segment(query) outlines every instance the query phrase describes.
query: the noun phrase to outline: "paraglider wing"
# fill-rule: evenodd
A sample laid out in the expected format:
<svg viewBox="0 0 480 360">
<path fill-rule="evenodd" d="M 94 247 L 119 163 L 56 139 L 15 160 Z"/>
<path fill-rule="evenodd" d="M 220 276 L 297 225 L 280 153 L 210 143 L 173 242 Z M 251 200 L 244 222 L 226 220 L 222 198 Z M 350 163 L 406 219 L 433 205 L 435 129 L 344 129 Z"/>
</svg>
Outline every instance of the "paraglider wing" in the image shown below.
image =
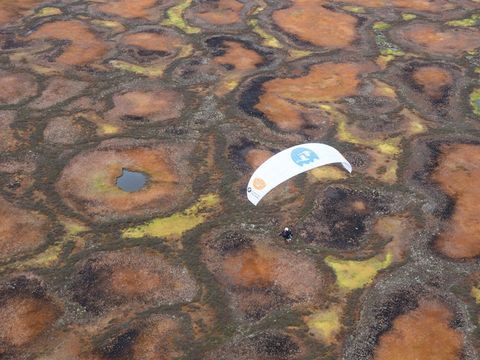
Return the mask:
<svg viewBox="0 0 480 360">
<path fill-rule="evenodd" d="M 253 174 L 248 183 L 247 190 L 247 198 L 255 205 L 270 191 L 278 185 L 294 176 L 320 166 L 335 163 L 341 163 L 344 168 L 349 172 L 353 170 L 350 164 L 341 154 L 338 150 L 328 145 L 317 143 L 308 143 L 289 148 L 276 154 L 264 162 Z"/>
</svg>

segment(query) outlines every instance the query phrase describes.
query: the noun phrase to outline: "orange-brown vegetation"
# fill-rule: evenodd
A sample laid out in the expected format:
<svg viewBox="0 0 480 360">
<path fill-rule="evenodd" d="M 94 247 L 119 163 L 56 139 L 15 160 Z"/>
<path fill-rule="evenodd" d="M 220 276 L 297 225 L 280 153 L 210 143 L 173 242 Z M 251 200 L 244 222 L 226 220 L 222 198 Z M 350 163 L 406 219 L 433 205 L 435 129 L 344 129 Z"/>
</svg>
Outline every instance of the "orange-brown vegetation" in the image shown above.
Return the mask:
<svg viewBox="0 0 480 360">
<path fill-rule="evenodd" d="M 279 287 L 286 295 L 290 299 L 297 302 L 306 302 L 313 301 L 322 287 L 323 283 L 322 279 L 316 268 L 314 263 L 307 258 L 294 254 L 282 249 L 265 244 L 259 243 L 254 246 L 237 251 L 220 258 L 216 258 L 219 254 L 212 254 L 211 265 L 212 270 L 218 268 L 215 272 L 223 283 L 229 286 L 240 287 L 245 289 L 249 288 L 253 289 Z"/>
<path fill-rule="evenodd" d="M 279 78 L 268 81 L 263 84 L 263 93 L 259 98 L 259 102 L 254 107 L 261 111 L 266 117 L 280 128 L 286 130 L 299 130 L 306 122 L 304 114 L 311 111 L 306 105 L 310 103 L 323 102 L 330 102 L 339 100 L 344 97 L 357 94 L 357 90 L 360 83 L 359 75 L 366 68 L 362 64 L 346 63 L 338 63 L 326 62 L 311 67 L 306 75 L 293 78 Z"/>
<path fill-rule="evenodd" d="M 131 267 L 117 267 L 111 277 L 111 288 L 114 293 L 124 296 L 133 296 L 139 293 L 149 293 L 161 286 L 164 281 L 162 278 L 162 274 L 152 274 L 151 269 L 138 269 Z"/>
<path fill-rule="evenodd" d="M 302 40 L 318 46 L 330 48 L 345 48 L 351 45 L 357 38 L 357 19 L 353 16 L 329 10 L 323 6 L 325 1 L 296 0 L 292 0 L 293 5 L 285 9 L 278 10 L 273 13 L 273 19 L 280 28 Z"/>
<path fill-rule="evenodd" d="M 94 311 L 102 311 L 116 305 L 129 304 L 129 306 L 151 306 L 191 301 L 197 291 L 197 284 L 184 267 L 176 265 L 155 250 L 136 248 L 100 253 L 77 266 L 77 272 L 74 289 L 74 298 L 89 310 Z M 91 278 L 92 274 L 95 280 L 92 284 Z"/>
<path fill-rule="evenodd" d="M 24 73 L 10 73 L 0 72 L 0 105 L 6 105 L 15 104 L 35 95 L 37 91 L 37 84 L 34 77 L 32 75 Z"/>
<path fill-rule="evenodd" d="M 79 21 L 75 20 L 69 20 L 65 21 L 56 21 L 45 24 L 41 26 L 27 38 L 29 39 L 49 39 L 66 40 L 69 42 L 64 51 L 57 59 L 57 62 L 68 65 L 82 65 L 94 62 L 102 58 L 108 50 L 107 44 L 99 38 L 98 34 L 93 33 L 86 25 Z"/>
<path fill-rule="evenodd" d="M 244 6 L 241 2 L 234 0 L 216 0 L 218 1 L 200 3 L 201 5 L 193 9 L 194 14 L 192 16 L 200 19 L 208 23 L 215 25 L 226 25 L 235 23 L 240 20 L 240 13 Z"/>
<path fill-rule="evenodd" d="M 167 54 L 171 54 L 178 50 L 183 44 L 182 38 L 176 34 L 170 33 L 139 32 L 139 33 L 128 34 L 122 38 L 122 42 L 126 45 L 133 46 L 153 51 L 157 51 L 166 52 Z"/>
<path fill-rule="evenodd" d="M 215 57 L 214 60 L 216 63 L 223 64 L 233 65 L 234 69 L 242 72 L 251 70 L 255 69 L 257 65 L 261 64 L 263 60 L 262 56 L 255 51 L 247 48 L 239 42 L 233 41 L 226 41 L 222 44 L 226 47 L 225 54 Z"/>
<path fill-rule="evenodd" d="M 15 21 L 42 2 L 47 2 L 44 0 L 17 0 L 13 1 L 0 1 L 0 25 L 11 23 Z"/>
<path fill-rule="evenodd" d="M 404 28 L 396 35 L 405 39 L 409 45 L 413 45 L 414 48 L 431 54 L 459 56 L 464 52 L 473 50 L 480 46 L 480 30 L 476 29 L 458 29 L 452 28 L 442 29 L 439 25 L 433 24 L 414 24 Z"/>
<path fill-rule="evenodd" d="M 45 331 L 58 317 L 58 310 L 55 305 L 45 300 L 32 297 L 14 297 L 6 300 L 0 309 L 0 320 L 2 324 L 0 328 L 0 340 L 10 345 L 18 347 L 28 343 Z"/>
<path fill-rule="evenodd" d="M 37 109 L 44 109 L 66 100 L 79 94 L 83 90 L 87 87 L 87 83 L 79 81 L 72 80 L 60 77 L 54 77 L 49 80 L 47 86 L 40 97 L 33 102 L 30 106 Z"/>
<path fill-rule="evenodd" d="M 477 217 L 480 212 L 480 146 L 464 144 L 442 145 L 438 166 L 433 172 L 432 179 L 440 185 L 441 189 L 455 201 L 455 205 L 452 217 L 443 232 L 439 237 L 436 243 L 437 249 L 444 254 L 455 259 L 476 257 L 480 255 L 480 225 Z"/>
<path fill-rule="evenodd" d="M 44 243 L 47 229 L 47 220 L 46 216 L 17 207 L 0 197 L 0 258 L 5 259 L 17 254 L 34 249 Z"/>
<path fill-rule="evenodd" d="M 271 151 L 267 150 L 256 149 L 252 149 L 246 154 L 245 159 L 247 163 L 252 169 L 256 169 L 258 167 L 269 158 L 274 154 Z"/>
<path fill-rule="evenodd" d="M 378 346 L 375 353 L 374 360 L 411 360 L 415 359 L 430 360 L 459 360 L 462 347 L 463 347 L 463 339 L 461 333 L 449 326 L 453 316 L 452 312 L 445 306 L 435 301 L 425 301 L 421 301 L 418 308 L 396 318 L 393 322 L 393 328 L 380 337 Z"/>
<path fill-rule="evenodd" d="M 182 96 L 177 92 L 170 90 L 158 90 L 154 91 L 131 91 L 113 95 L 114 108 L 105 114 L 105 118 L 107 122 L 117 124 L 124 120 L 154 122 L 162 121 L 179 117 L 184 105 Z"/>
<path fill-rule="evenodd" d="M 133 1 L 127 0 L 114 0 L 103 3 L 97 6 L 98 10 L 105 13 L 115 15 L 126 18 L 142 18 L 147 17 L 150 13 L 149 9 L 155 6 L 158 0 L 137 0 Z"/>
<path fill-rule="evenodd" d="M 186 173 L 186 160 L 190 147 L 185 145 L 161 144 L 142 144 L 137 142 L 123 141 L 106 141 L 98 148 L 79 154 L 70 161 L 63 171 L 56 185 L 57 189 L 67 204 L 77 211 L 85 213 L 98 221 L 103 221 L 123 219 L 133 216 L 146 216 L 161 212 L 171 211 L 188 198 L 189 194 L 188 186 L 192 180 Z M 123 169 L 145 173 L 148 178 L 148 182 L 145 187 L 135 192 L 125 192 L 116 186 L 116 179 L 121 176 Z"/>
<path fill-rule="evenodd" d="M 380 218 L 375 222 L 374 231 L 384 239 L 389 241 L 385 248 L 386 252 L 392 254 L 395 261 L 403 260 L 414 231 L 417 228 L 415 222 L 409 217 L 401 215 L 394 215 L 390 216 L 385 216 Z"/>
<path fill-rule="evenodd" d="M 275 259 L 269 257 L 265 254 L 259 253 L 257 249 L 248 249 L 239 254 L 226 259 L 223 264 L 223 271 L 225 275 L 233 285 L 248 287 L 267 287 L 272 285 L 273 281 L 273 274 L 275 263 Z"/>
<path fill-rule="evenodd" d="M 76 360 L 103 360 L 91 352 L 92 351 L 90 342 L 86 339 L 87 331 L 83 328 L 78 331 L 72 331 L 57 333 L 52 336 L 52 340 L 51 349 L 41 356 L 37 356 L 37 360 L 63 360 L 67 359 Z"/>
<path fill-rule="evenodd" d="M 133 351 L 132 358 L 136 360 L 166 360 L 176 358 L 182 355 L 182 351 L 179 350 L 175 342 L 175 339 L 180 336 L 181 332 L 179 321 L 171 317 L 160 315 L 156 315 L 149 319 L 147 324 L 133 345 Z"/>
<path fill-rule="evenodd" d="M 416 83 L 421 86 L 424 92 L 433 99 L 442 98 L 445 88 L 453 84 L 453 77 L 450 72 L 444 69 L 437 66 L 424 66 L 426 67 L 421 67 L 415 70 L 413 74 L 413 78 Z"/>
</svg>

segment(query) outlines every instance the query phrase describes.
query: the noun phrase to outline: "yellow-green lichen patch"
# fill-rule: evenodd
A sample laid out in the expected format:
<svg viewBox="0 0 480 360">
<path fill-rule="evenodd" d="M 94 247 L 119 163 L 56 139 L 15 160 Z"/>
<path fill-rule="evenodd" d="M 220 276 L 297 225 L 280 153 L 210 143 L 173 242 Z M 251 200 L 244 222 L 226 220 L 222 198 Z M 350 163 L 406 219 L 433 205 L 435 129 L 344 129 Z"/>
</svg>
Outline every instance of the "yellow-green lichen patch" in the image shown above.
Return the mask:
<svg viewBox="0 0 480 360">
<path fill-rule="evenodd" d="M 329 345 L 334 344 L 336 335 L 340 332 L 341 328 L 341 308 L 338 306 L 334 306 L 328 309 L 316 312 L 309 316 L 304 318 L 310 332 L 316 337 L 320 338 L 320 340 Z"/>
<path fill-rule="evenodd" d="M 403 13 L 402 15 L 402 19 L 406 21 L 409 21 L 414 19 L 418 17 L 414 14 L 408 13 Z"/>
<path fill-rule="evenodd" d="M 125 30 L 125 28 L 120 22 L 111 20 L 100 20 L 96 19 L 91 21 L 92 24 L 98 26 L 113 30 L 116 32 L 121 32 Z"/>
<path fill-rule="evenodd" d="M 155 63 L 151 65 L 143 65 L 135 64 L 128 62 L 120 60 L 114 60 L 110 61 L 110 65 L 116 69 L 133 73 L 149 77 L 159 77 L 163 75 L 165 70 L 171 62 L 177 59 L 187 57 L 191 55 L 193 51 L 193 48 L 191 44 L 186 44 L 179 47 L 177 54 L 173 56 L 168 60 L 166 59 L 159 63 Z M 149 41 L 146 38 L 145 41 Z"/>
<path fill-rule="evenodd" d="M 384 182 L 389 183 L 391 184 L 396 182 L 397 180 L 397 175 L 398 165 L 397 161 L 391 161 L 389 165 L 384 167 L 385 168 L 379 168 L 377 169 L 378 179 Z"/>
<path fill-rule="evenodd" d="M 251 13 L 254 15 L 255 15 L 263 11 L 267 8 L 268 5 L 262 0 L 260 0 L 256 2 L 258 2 L 258 5 L 256 5 L 255 10 Z"/>
<path fill-rule="evenodd" d="M 225 88 L 229 91 L 231 91 L 235 89 L 239 84 L 240 83 L 236 80 L 230 80 L 225 83 Z"/>
<path fill-rule="evenodd" d="M 365 9 L 363 7 L 357 6 L 343 6 L 342 9 L 353 13 L 357 13 L 361 14 L 365 13 Z"/>
<path fill-rule="evenodd" d="M 59 260 L 64 248 L 64 243 L 60 242 L 49 247 L 43 252 L 26 261 L 22 262 L 18 265 L 17 269 L 36 268 L 44 268 L 51 267 L 57 264 Z"/>
<path fill-rule="evenodd" d="M 269 34 L 259 26 L 258 21 L 257 19 L 250 19 L 249 24 L 252 28 L 254 32 L 258 34 L 260 37 L 264 39 L 262 43 L 264 45 L 270 47 L 277 48 L 281 48 L 283 47 L 279 40 L 274 37 L 273 35 Z"/>
<path fill-rule="evenodd" d="M 76 220 L 68 219 L 66 219 L 62 221 L 65 230 L 65 234 L 64 238 L 68 240 L 72 239 L 73 238 L 77 235 L 83 232 L 89 231 L 90 229 L 89 227 L 82 223 Z"/>
<path fill-rule="evenodd" d="M 338 168 L 334 166 L 325 166 L 313 169 L 309 172 L 309 176 L 312 181 L 330 181 L 341 180 L 347 178 L 347 175 L 345 171 Z"/>
<path fill-rule="evenodd" d="M 61 241 L 50 246 L 44 251 L 25 260 L 15 262 L 4 266 L 0 268 L 0 271 L 11 270 L 16 270 L 18 271 L 37 268 L 49 268 L 57 265 L 63 252 L 65 243 Z"/>
<path fill-rule="evenodd" d="M 62 14 L 62 12 L 59 8 L 53 7 L 43 7 L 45 8 L 41 8 L 35 15 L 35 17 L 46 17 L 51 16 L 58 15 Z"/>
<path fill-rule="evenodd" d="M 480 288 L 476 287 L 472 287 L 471 292 L 471 294 L 474 298 L 477 304 L 480 304 Z"/>
<path fill-rule="evenodd" d="M 100 135 L 110 135 L 118 133 L 120 130 L 121 129 L 117 126 L 115 126 L 107 124 L 103 124 L 101 125 L 100 125 L 98 130 Z"/>
<path fill-rule="evenodd" d="M 407 120 L 407 125 L 405 131 L 407 136 L 411 136 L 416 135 L 427 132 L 427 127 L 425 124 L 425 120 L 422 118 L 415 112 L 406 108 L 399 112 Z"/>
<path fill-rule="evenodd" d="M 347 123 L 347 119 L 345 115 L 334 107 L 334 106 L 323 104 L 318 107 L 332 115 L 337 124 L 337 138 L 341 141 L 366 147 L 365 151 L 372 157 L 372 163 L 367 173 L 375 178 L 387 183 L 395 183 L 397 179 L 396 173 L 398 168 L 397 161 L 394 159 L 402 152 L 400 143 L 405 136 L 397 136 L 388 138 L 384 135 L 377 139 L 371 139 L 368 134 L 365 134 L 357 129 L 353 124 L 351 129 Z M 415 131 L 423 130 L 421 123 L 415 124 L 414 128 L 410 130 L 411 119 L 406 119 L 410 121 L 407 123 L 406 136 L 413 135 Z M 381 91 L 388 91 L 388 88 L 382 88 L 377 85 L 377 90 Z M 396 95 L 389 92 L 388 97 Z M 384 92 L 381 96 L 387 96 Z M 355 134 L 360 131 L 360 135 Z"/>
<path fill-rule="evenodd" d="M 203 223 L 214 210 L 216 210 L 220 202 L 219 196 L 215 194 L 208 194 L 200 197 L 196 204 L 182 212 L 176 213 L 168 217 L 155 219 L 150 221 L 143 225 L 125 229 L 122 233 L 123 238 L 139 238 L 147 236 L 158 237 L 179 237 L 184 233 Z"/>
<path fill-rule="evenodd" d="M 167 18 L 162 23 L 162 25 L 173 26 L 178 28 L 188 34 L 193 34 L 201 32 L 200 28 L 190 26 L 184 19 L 183 15 L 185 11 L 191 4 L 193 0 L 185 0 L 177 5 L 172 7 L 167 10 Z"/>
<path fill-rule="evenodd" d="M 473 109 L 473 111 L 475 114 L 480 116 L 480 87 L 479 89 L 475 89 L 470 95 L 470 103 Z"/>
<path fill-rule="evenodd" d="M 311 55 L 312 53 L 311 51 L 305 50 L 290 49 L 288 52 L 289 56 L 289 59 L 293 60 L 305 57 Z"/>
<path fill-rule="evenodd" d="M 385 35 L 382 31 L 389 29 L 391 25 L 387 23 L 381 22 L 377 22 L 372 26 L 376 33 L 375 37 L 375 41 L 379 49 L 382 56 L 404 56 L 405 52 L 401 50 L 398 46 L 392 43 Z"/>
<path fill-rule="evenodd" d="M 470 18 L 455 20 L 449 21 L 448 20 L 447 25 L 455 27 L 473 27 L 479 24 L 480 24 L 480 14 L 474 14 L 476 15 L 472 15 Z"/>
<path fill-rule="evenodd" d="M 393 56 L 404 56 L 405 54 L 405 52 L 401 50 L 392 48 L 386 48 L 388 49 L 383 49 L 379 52 L 383 55 L 386 56 L 392 55 Z"/>
<path fill-rule="evenodd" d="M 414 121 L 409 124 L 409 132 L 412 134 L 418 134 L 423 133 L 426 131 L 426 127 L 420 122 L 418 122 Z"/>
<path fill-rule="evenodd" d="M 164 72 L 166 66 L 163 64 L 152 66 L 144 66 L 132 64 L 124 61 L 117 60 L 113 60 L 109 63 L 116 69 L 150 77 L 155 77 L 162 76 Z"/>
<path fill-rule="evenodd" d="M 385 30 L 390 28 L 391 26 L 391 25 L 385 22 L 379 21 L 377 22 L 375 22 L 372 27 L 375 30 Z"/>
<path fill-rule="evenodd" d="M 372 81 L 375 86 L 374 94 L 378 96 L 384 96 L 389 98 L 396 99 L 397 97 L 396 91 L 393 87 L 386 83 L 376 79 Z"/>
<path fill-rule="evenodd" d="M 384 69 L 387 67 L 388 63 L 395 59 L 396 57 L 393 55 L 381 55 L 377 58 L 376 62 L 378 66 L 382 69 Z"/>
<path fill-rule="evenodd" d="M 329 256 L 325 258 L 325 263 L 333 269 L 335 273 L 339 287 L 346 290 L 352 290 L 361 288 L 371 283 L 374 278 L 379 271 L 390 266 L 393 260 L 393 256 L 391 253 L 387 253 L 383 260 L 375 257 L 365 260 L 344 260 Z"/>
<path fill-rule="evenodd" d="M 399 145 L 401 138 L 397 137 L 384 140 L 373 140 L 363 139 L 355 136 L 350 132 L 348 131 L 345 117 L 338 117 L 338 126 L 337 128 L 339 140 L 347 142 L 354 144 L 368 146 L 376 148 L 382 154 L 391 156 L 398 155 L 401 151 Z"/>
</svg>

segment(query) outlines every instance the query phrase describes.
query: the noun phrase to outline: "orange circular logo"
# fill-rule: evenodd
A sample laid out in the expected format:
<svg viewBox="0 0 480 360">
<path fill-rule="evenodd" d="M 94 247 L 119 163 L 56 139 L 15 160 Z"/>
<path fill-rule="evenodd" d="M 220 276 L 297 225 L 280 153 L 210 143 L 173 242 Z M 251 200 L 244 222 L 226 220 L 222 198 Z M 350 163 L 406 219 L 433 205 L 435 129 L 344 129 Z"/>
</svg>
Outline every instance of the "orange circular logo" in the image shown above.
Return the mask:
<svg viewBox="0 0 480 360">
<path fill-rule="evenodd" d="M 266 187 L 266 183 L 263 179 L 259 178 L 255 178 L 253 181 L 253 187 L 257 190 L 261 190 Z"/>
</svg>

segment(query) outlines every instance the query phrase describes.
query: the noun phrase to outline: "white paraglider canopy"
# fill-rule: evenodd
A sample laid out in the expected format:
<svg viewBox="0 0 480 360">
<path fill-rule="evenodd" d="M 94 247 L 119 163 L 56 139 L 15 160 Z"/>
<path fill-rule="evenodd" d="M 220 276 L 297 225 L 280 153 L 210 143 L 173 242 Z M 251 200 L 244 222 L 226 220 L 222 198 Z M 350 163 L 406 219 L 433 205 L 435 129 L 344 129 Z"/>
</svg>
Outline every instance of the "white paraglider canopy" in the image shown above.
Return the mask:
<svg viewBox="0 0 480 360">
<path fill-rule="evenodd" d="M 257 168 L 249 180 L 247 188 L 247 197 L 255 206 L 271 190 L 283 182 L 299 174 L 318 167 L 334 163 L 340 163 L 348 172 L 352 172 L 352 166 L 342 155 L 339 151 L 329 145 L 318 143 L 306 143 L 286 149 L 274 155 Z"/>
</svg>

